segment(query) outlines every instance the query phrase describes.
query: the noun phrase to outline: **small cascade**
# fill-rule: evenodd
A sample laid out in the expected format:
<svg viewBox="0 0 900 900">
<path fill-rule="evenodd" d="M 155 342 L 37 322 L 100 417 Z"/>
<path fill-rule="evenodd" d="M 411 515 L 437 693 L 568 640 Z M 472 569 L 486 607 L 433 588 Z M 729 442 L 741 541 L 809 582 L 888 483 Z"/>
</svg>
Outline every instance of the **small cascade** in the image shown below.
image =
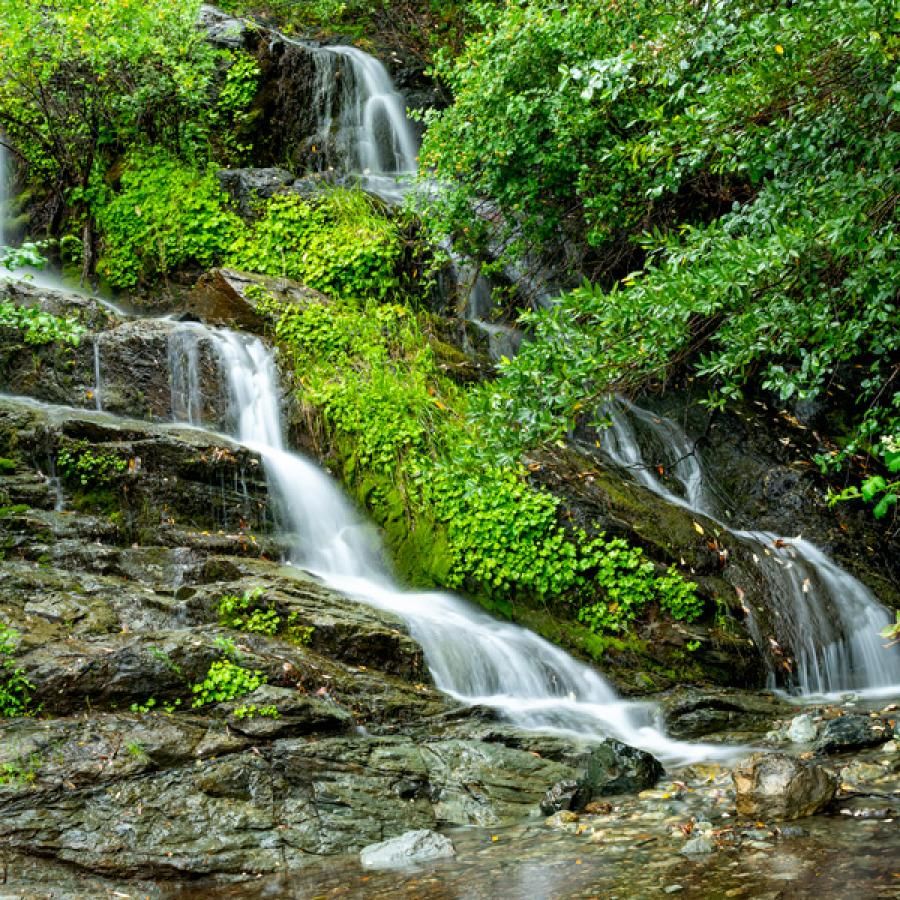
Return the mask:
<svg viewBox="0 0 900 900">
<path fill-rule="evenodd" d="M 491 707 L 522 728 L 584 739 L 614 737 L 672 762 L 731 755 L 734 750 L 673 742 L 655 724 L 655 711 L 647 705 L 623 701 L 600 675 L 540 637 L 520 627 L 494 620 L 454 594 L 405 591 L 393 581 L 375 530 L 364 522 L 330 478 L 313 463 L 284 449 L 276 367 L 269 349 L 258 339 L 223 330 L 205 329 L 204 337 L 215 347 L 231 396 L 231 415 L 237 439 L 262 456 L 283 523 L 297 537 L 291 560 L 322 578 L 328 585 L 354 599 L 402 617 L 422 647 L 437 687 L 464 703 Z M 184 366 L 184 354 L 170 354 L 174 366 Z M 185 377 L 173 369 L 174 382 Z"/>
<path fill-rule="evenodd" d="M 758 617 L 748 608 L 750 629 L 769 667 L 771 688 L 781 684 L 804 695 L 834 694 L 847 691 L 860 691 L 875 694 L 900 692 L 900 652 L 885 648 L 878 632 L 893 620 L 869 590 L 809 541 L 762 531 L 732 529 L 723 523 L 707 485 L 697 447 L 675 422 L 618 399 L 604 408 L 611 424 L 604 435 L 603 452 L 614 463 L 630 472 L 636 481 L 668 501 L 711 519 L 747 547 L 765 583 L 772 639 L 765 635 Z M 646 460 L 638 438 L 638 430 L 652 442 L 664 470 L 674 479 L 675 485 L 665 484 L 654 466 Z"/>
<path fill-rule="evenodd" d="M 93 388 L 93 393 L 95 404 L 96 411 L 103 411 L 102 396 L 101 369 L 100 335 L 96 334 L 93 338 L 94 387 Z"/>
<path fill-rule="evenodd" d="M 317 123 L 313 143 L 318 155 L 320 169 L 359 177 L 364 188 L 390 201 L 400 201 L 407 190 L 404 180 L 411 182 L 417 171 L 418 138 L 414 127 L 407 117 L 405 100 L 397 90 L 384 66 L 379 60 L 356 48 L 347 45 L 316 48 L 305 47 L 312 55 L 315 68 L 313 103 Z"/>
<path fill-rule="evenodd" d="M 206 329 L 186 324 L 174 330 L 169 339 L 168 350 L 171 392 L 171 405 L 173 421 L 199 426 L 202 422 L 202 398 L 200 380 L 200 355 L 199 342 Z"/>
</svg>

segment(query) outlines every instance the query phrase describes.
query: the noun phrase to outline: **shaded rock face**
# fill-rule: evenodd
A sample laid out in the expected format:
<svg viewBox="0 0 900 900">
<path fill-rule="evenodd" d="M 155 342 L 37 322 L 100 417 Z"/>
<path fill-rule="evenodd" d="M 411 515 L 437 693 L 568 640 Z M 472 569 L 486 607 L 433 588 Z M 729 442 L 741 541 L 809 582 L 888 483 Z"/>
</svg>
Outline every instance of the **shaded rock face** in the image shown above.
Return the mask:
<svg viewBox="0 0 900 900">
<path fill-rule="evenodd" d="M 10 460 L 10 470 L 0 483 L 0 497 L 11 507 L 22 504 L 47 510 L 65 501 L 86 512 L 106 515 L 100 527 L 118 533 L 122 539 L 138 539 L 144 530 L 151 530 L 157 539 L 178 526 L 215 529 L 267 531 L 271 523 L 265 479 L 259 457 L 227 439 L 173 426 L 153 426 L 139 421 L 117 419 L 101 413 L 79 412 L 52 407 L 30 407 L 16 401 L 0 401 L 0 455 Z M 57 473 L 56 483 L 48 482 L 48 473 Z M 47 536 L 47 542 L 58 549 L 52 536 Z M 15 509 L 10 522 L 19 521 Z M 100 558 L 90 564 L 102 567 Z"/>
<path fill-rule="evenodd" d="M 776 413 L 758 404 L 749 404 L 732 412 L 713 415 L 699 404 L 699 397 L 688 389 L 641 400 L 641 404 L 683 424 L 689 436 L 697 441 L 707 474 L 728 521 L 783 535 L 801 535 L 824 549 L 847 570 L 872 589 L 883 603 L 900 608 L 900 545 L 897 531 L 879 526 L 867 509 L 848 504 L 828 505 L 828 487 L 812 462 L 814 455 L 828 448 L 824 437 L 812 425 L 786 413 Z"/>
<path fill-rule="evenodd" d="M 735 690 L 681 687 L 658 698 L 668 733 L 679 739 L 694 740 L 724 733 L 743 736 L 748 740 L 754 740 L 771 730 L 775 721 L 792 715 L 795 708 L 789 703 L 774 694 Z"/>
<path fill-rule="evenodd" d="M 749 634 L 742 606 L 755 598 L 736 591 L 731 582 L 736 579 L 743 584 L 760 584 L 751 562 L 736 549 L 728 555 L 722 553 L 726 548 L 713 538 L 718 529 L 712 522 L 681 507 L 670 505 L 647 489 L 627 481 L 601 461 L 571 448 L 548 448 L 535 455 L 529 466 L 533 483 L 560 497 L 562 518 L 592 535 L 603 531 L 608 537 L 622 537 L 645 550 L 649 558 L 666 567 L 673 565 L 696 581 L 709 613 L 702 621 L 689 626 L 656 622 L 641 636 L 650 646 L 640 664 L 647 670 L 662 663 L 678 676 L 657 678 L 657 687 L 662 690 L 675 682 L 706 681 L 724 686 L 753 687 L 764 684 L 764 666 Z M 611 649 L 601 662 L 623 690 L 635 689 L 623 676 L 623 670 L 635 667 L 633 660 L 618 657 Z M 699 645 L 689 655 L 684 647 L 693 640 Z"/>
<path fill-rule="evenodd" d="M 47 402 L 88 409 L 99 408 L 119 415 L 171 422 L 174 413 L 169 361 L 173 335 L 180 325 L 169 319 L 125 320 L 93 300 L 70 293 L 47 291 L 26 285 L 0 283 L 0 299 L 8 299 L 20 306 L 41 308 L 45 311 L 77 320 L 89 329 L 77 346 L 55 343 L 38 346 L 26 344 L 22 333 L 12 328 L 0 328 L 0 374 L 4 392 L 33 398 Z M 218 364 L 210 348 L 201 345 L 198 352 L 197 379 L 204 400 L 203 419 L 214 427 L 223 427 L 222 410 L 227 409 L 221 390 Z"/>
<path fill-rule="evenodd" d="M 762 821 L 789 820 L 812 815 L 824 809 L 834 798 L 838 784 L 837 778 L 825 769 L 810 763 L 804 763 L 792 757 L 781 754 L 755 754 L 734 770 L 733 777 L 736 794 L 736 807 L 739 815 Z"/>
</svg>

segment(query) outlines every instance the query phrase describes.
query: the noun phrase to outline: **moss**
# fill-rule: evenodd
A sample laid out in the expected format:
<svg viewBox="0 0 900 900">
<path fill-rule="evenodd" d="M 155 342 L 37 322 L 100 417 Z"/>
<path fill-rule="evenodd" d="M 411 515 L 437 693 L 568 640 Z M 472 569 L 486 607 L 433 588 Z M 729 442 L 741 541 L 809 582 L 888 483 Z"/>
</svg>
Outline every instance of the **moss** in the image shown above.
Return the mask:
<svg viewBox="0 0 900 900">
<path fill-rule="evenodd" d="M 117 512 L 121 512 L 122 498 L 118 491 L 111 488 L 99 487 L 91 490 L 79 491 L 72 496 L 70 501 L 72 506 L 76 511 L 96 515 L 110 516 Z"/>
<path fill-rule="evenodd" d="M 10 458 L 0 457 L 0 474 L 10 474 L 16 471 L 17 465 L 16 461 Z"/>
</svg>

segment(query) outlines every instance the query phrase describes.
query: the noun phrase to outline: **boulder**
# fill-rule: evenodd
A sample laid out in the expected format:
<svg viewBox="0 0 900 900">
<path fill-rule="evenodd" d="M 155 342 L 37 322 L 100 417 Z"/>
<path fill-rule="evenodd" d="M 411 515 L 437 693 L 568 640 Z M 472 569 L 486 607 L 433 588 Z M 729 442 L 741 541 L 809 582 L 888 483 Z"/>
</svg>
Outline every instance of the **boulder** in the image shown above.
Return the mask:
<svg viewBox="0 0 900 900">
<path fill-rule="evenodd" d="M 826 722 L 822 727 L 814 748 L 821 754 L 835 754 L 877 746 L 890 740 L 892 735 L 889 727 L 881 719 L 873 719 L 859 715 L 845 715 Z"/>
<path fill-rule="evenodd" d="M 217 178 L 222 187 L 236 202 L 241 215 L 248 218 L 257 214 L 260 201 L 268 199 L 291 185 L 295 180 L 292 173 L 284 169 L 276 167 L 224 169 L 217 172 Z"/>
<path fill-rule="evenodd" d="M 455 857 L 455 850 L 452 842 L 448 837 L 429 830 L 422 829 L 408 832 L 392 839 L 365 847 L 360 853 L 361 864 L 367 869 L 402 868 L 438 859 Z"/>
<path fill-rule="evenodd" d="M 206 40 L 212 45 L 231 50 L 244 48 L 248 40 L 249 30 L 247 21 L 233 17 L 211 5 L 205 4 L 200 7 L 197 23 L 198 27 L 206 32 Z"/>
<path fill-rule="evenodd" d="M 732 774 L 736 792 L 736 807 L 739 815 L 763 821 L 795 819 L 815 814 L 825 808 L 834 798 L 838 784 L 837 778 L 822 767 L 782 754 L 757 753 L 739 765 Z"/>
<path fill-rule="evenodd" d="M 788 739 L 794 743 L 807 744 L 815 740 L 818 733 L 818 727 L 809 714 L 803 714 L 796 717 L 790 722 L 786 735 Z"/>
<path fill-rule="evenodd" d="M 213 269 L 200 278 L 187 299 L 184 310 L 186 316 L 197 318 L 211 325 L 236 327 L 255 332 L 263 331 L 267 319 L 258 309 L 261 300 L 265 298 L 285 304 L 307 305 L 311 302 L 328 302 L 323 295 L 297 282 L 287 279 L 248 274 L 226 269 Z"/>
<path fill-rule="evenodd" d="M 563 810 L 580 811 L 596 797 L 638 792 L 653 787 L 663 774 L 663 768 L 653 755 L 610 739 L 590 748 L 568 752 L 563 757 L 566 763 L 576 769 L 577 775 L 575 779 L 565 779 L 554 784 L 541 801 L 541 810 L 547 815 Z"/>
</svg>

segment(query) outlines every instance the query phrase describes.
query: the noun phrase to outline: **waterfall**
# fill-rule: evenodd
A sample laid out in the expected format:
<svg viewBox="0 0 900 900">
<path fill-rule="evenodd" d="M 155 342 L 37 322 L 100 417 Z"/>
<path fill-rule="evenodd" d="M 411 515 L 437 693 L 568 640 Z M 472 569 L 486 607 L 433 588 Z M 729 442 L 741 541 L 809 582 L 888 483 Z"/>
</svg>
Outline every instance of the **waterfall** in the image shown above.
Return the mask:
<svg viewBox="0 0 900 900">
<path fill-rule="evenodd" d="M 781 683 L 805 695 L 834 694 L 846 691 L 860 691 L 875 694 L 900 692 L 900 651 L 885 648 L 878 632 L 893 620 L 869 590 L 809 541 L 761 531 L 731 529 L 718 518 L 716 506 L 709 493 L 697 449 L 677 423 L 620 399 L 604 407 L 611 423 L 604 435 L 603 452 L 613 462 L 630 472 L 635 480 L 666 500 L 714 520 L 722 529 L 747 546 L 765 582 L 774 635 L 765 635 L 756 616 L 749 609 L 751 630 L 768 665 L 770 686 Z M 677 482 L 678 492 L 658 478 L 655 467 L 645 460 L 633 422 L 651 436 L 662 452 L 667 469 Z"/>
<path fill-rule="evenodd" d="M 206 329 L 183 324 L 170 335 L 168 343 L 168 357 L 170 377 L 172 420 L 198 426 L 202 423 L 202 399 L 200 381 L 200 372 L 199 339 Z"/>
<path fill-rule="evenodd" d="M 437 687 L 465 704 L 487 706 L 524 729 L 583 739 L 614 738 L 652 752 L 669 763 L 732 755 L 735 750 L 674 742 L 655 726 L 656 712 L 649 705 L 623 701 L 598 673 L 536 635 L 520 627 L 497 621 L 457 596 L 441 592 L 416 592 L 403 589 L 393 580 L 374 529 L 365 523 L 336 485 L 317 465 L 285 449 L 276 369 L 271 353 L 259 339 L 223 330 L 190 325 L 191 331 L 213 345 L 228 383 L 234 436 L 263 458 L 272 494 L 287 530 L 296 537 L 291 562 L 310 571 L 343 595 L 401 617 L 421 646 Z M 176 366 L 183 365 L 183 353 L 169 356 Z M 172 380 L 184 378 L 176 368 Z"/>
<path fill-rule="evenodd" d="M 312 47 L 302 45 L 312 56 L 315 69 L 312 104 L 316 119 L 316 131 L 312 140 L 321 168 L 355 176 L 364 188 L 390 202 L 401 202 L 417 171 L 418 138 L 415 129 L 407 117 L 404 97 L 397 90 L 385 67 L 380 61 L 358 49 L 350 46 Z"/>
</svg>

